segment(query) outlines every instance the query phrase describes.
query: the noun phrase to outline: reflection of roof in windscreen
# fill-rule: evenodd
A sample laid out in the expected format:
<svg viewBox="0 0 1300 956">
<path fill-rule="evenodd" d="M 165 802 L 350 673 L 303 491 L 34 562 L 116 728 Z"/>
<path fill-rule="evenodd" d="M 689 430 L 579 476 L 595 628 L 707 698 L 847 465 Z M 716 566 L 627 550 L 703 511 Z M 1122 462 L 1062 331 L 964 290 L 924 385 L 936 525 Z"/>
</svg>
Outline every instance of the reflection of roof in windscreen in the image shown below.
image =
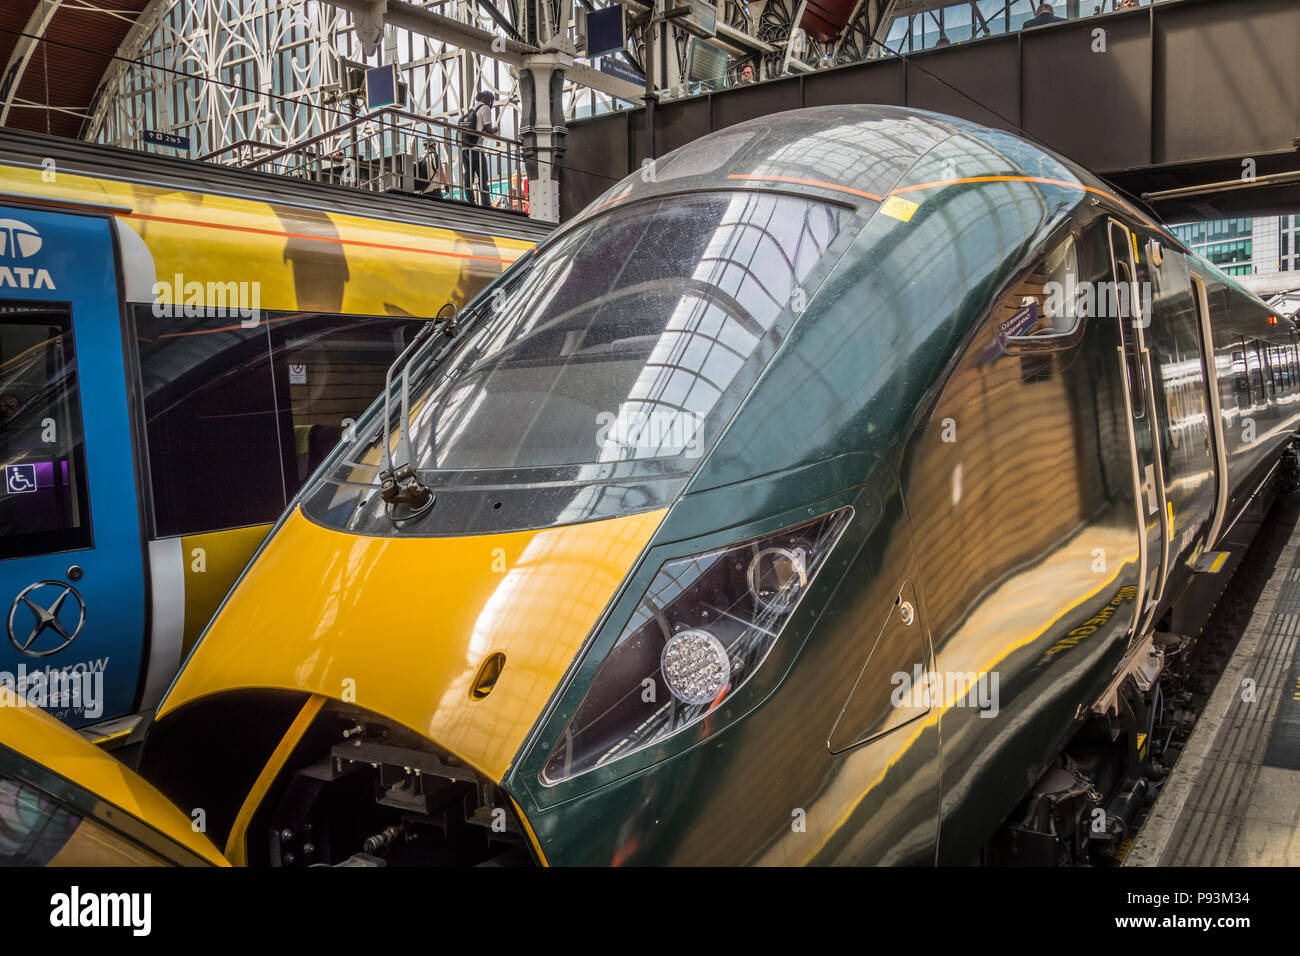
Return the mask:
<svg viewBox="0 0 1300 956">
<path fill-rule="evenodd" d="M 920 157 L 961 128 L 940 115 L 890 106 L 838 105 L 780 113 L 751 120 L 704 137 L 670 153 L 619 183 L 593 203 L 589 211 L 619 199 L 631 199 L 728 183 L 758 185 L 766 182 L 789 188 L 834 194 L 840 199 L 855 203 L 884 196 Z"/>
</svg>

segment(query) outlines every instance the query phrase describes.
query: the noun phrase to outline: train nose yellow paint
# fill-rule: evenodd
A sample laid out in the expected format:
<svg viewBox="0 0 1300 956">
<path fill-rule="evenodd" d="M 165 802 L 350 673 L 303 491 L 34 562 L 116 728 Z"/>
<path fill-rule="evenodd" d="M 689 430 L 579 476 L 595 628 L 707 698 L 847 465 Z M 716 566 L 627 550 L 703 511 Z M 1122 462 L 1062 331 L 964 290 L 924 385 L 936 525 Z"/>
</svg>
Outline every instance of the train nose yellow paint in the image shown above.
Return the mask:
<svg viewBox="0 0 1300 956">
<path fill-rule="evenodd" d="M 297 512 L 290 516 L 237 587 L 160 707 L 159 719 L 191 700 L 230 689 L 263 687 L 302 690 L 357 704 L 423 733 L 492 779 L 499 781 L 579 649 L 663 517 L 661 510 L 565 527 L 458 538 L 366 538 L 319 527 Z M 488 694 L 474 694 L 483 666 L 498 653 L 505 659 Z"/>
</svg>

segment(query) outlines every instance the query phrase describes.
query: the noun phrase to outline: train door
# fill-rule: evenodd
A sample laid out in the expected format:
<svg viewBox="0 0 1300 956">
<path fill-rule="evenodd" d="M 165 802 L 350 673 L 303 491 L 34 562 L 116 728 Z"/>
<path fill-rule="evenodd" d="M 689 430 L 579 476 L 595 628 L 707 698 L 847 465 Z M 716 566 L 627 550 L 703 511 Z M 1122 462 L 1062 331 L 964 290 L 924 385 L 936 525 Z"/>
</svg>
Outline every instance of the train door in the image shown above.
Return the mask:
<svg viewBox="0 0 1300 956">
<path fill-rule="evenodd" d="M 134 704 L 144 651 L 145 605 L 143 555 L 129 419 L 115 251 L 109 219 L 9 208 L 0 210 L 0 460 L 5 485 L 0 493 L 0 609 L 6 633 L 0 637 L 0 703 L 40 705 L 73 726 L 85 726 L 130 713 Z"/>
<path fill-rule="evenodd" d="M 1210 432 L 1215 462 L 1215 501 L 1211 523 L 1204 544 L 1206 550 L 1213 548 L 1218 541 L 1227 510 L 1228 500 L 1227 465 L 1223 429 L 1223 415 L 1218 384 L 1219 377 L 1210 314 L 1208 292 L 1203 278 L 1193 273 L 1191 279 L 1194 303 L 1197 314 L 1199 334 L 1209 408 L 1211 428 Z"/>
<path fill-rule="evenodd" d="M 1119 358 L 1128 406 L 1127 419 L 1139 534 L 1139 592 L 1134 604 L 1132 641 L 1140 638 L 1150 624 L 1163 589 L 1168 561 L 1168 511 L 1154 395 L 1154 380 L 1145 331 L 1150 318 L 1138 270 L 1136 237 L 1125 225 L 1113 219 L 1108 222 L 1113 284 L 1110 314 L 1117 319 L 1120 335 Z"/>
</svg>

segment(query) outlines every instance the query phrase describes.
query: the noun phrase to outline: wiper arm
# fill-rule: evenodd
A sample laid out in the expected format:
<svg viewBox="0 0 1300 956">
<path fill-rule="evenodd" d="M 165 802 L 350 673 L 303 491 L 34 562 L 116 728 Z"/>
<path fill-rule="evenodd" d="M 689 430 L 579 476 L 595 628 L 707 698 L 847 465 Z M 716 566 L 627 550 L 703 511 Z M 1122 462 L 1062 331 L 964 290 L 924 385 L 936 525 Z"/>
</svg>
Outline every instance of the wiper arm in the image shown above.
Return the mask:
<svg viewBox="0 0 1300 956">
<path fill-rule="evenodd" d="M 416 517 L 434 504 L 434 495 L 419 482 L 413 465 L 409 418 L 409 371 L 415 357 L 429 338 L 439 329 L 454 337 L 457 328 L 454 314 L 441 323 L 427 322 L 387 371 L 384 396 L 384 466 L 379 473 L 381 495 L 387 515 L 394 520 Z M 400 368 L 401 406 L 398 424 L 398 446 L 397 453 L 400 464 L 394 465 L 388 428 L 392 420 L 391 415 L 392 382 L 394 374 Z M 400 505 L 408 509 L 408 513 L 399 517 L 394 514 L 395 507 Z"/>
</svg>

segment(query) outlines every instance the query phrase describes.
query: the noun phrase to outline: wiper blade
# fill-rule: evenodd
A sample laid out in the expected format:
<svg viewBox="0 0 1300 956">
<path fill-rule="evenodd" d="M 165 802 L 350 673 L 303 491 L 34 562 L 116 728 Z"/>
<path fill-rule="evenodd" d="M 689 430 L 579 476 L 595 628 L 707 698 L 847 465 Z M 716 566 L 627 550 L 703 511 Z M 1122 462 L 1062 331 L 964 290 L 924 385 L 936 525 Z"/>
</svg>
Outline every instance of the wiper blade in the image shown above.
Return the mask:
<svg viewBox="0 0 1300 956">
<path fill-rule="evenodd" d="M 409 417 L 409 371 L 421 352 L 439 330 L 450 340 L 473 326 L 485 311 L 483 304 L 490 301 L 494 292 L 508 276 L 515 278 L 526 272 L 535 250 L 530 249 L 486 286 L 476 299 L 474 305 L 464 310 L 465 323 L 455 311 L 440 321 L 428 321 L 388 369 L 385 380 L 383 434 L 383 465 L 378 476 L 386 513 L 394 521 L 405 520 L 423 514 L 434 502 L 434 495 L 420 483 L 414 467 Z M 392 421 L 391 406 L 393 376 L 400 367 L 401 409 L 398 423 L 397 452 L 399 464 L 394 465 L 389 430 Z M 430 359 L 434 367 L 443 360 L 453 343 L 449 342 Z M 408 513 L 401 515 L 393 513 L 398 506 L 406 507 Z"/>
</svg>

